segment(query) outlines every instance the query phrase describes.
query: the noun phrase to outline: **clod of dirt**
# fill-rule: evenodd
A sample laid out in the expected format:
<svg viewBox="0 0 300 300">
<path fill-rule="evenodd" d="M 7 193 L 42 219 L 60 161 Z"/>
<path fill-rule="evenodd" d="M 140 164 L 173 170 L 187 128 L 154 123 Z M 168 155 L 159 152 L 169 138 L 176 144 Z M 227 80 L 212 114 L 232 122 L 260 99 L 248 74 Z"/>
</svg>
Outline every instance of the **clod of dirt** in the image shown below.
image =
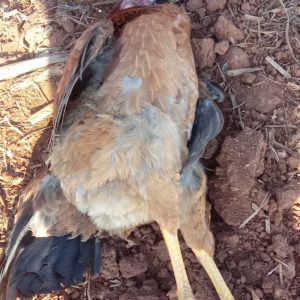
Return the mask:
<svg viewBox="0 0 300 300">
<path fill-rule="evenodd" d="M 229 47 L 229 42 L 226 40 L 222 41 L 221 41 L 215 44 L 214 51 L 216 54 L 220 55 L 224 55 L 227 51 Z"/>
<path fill-rule="evenodd" d="M 220 41 L 221 40 L 225 39 L 227 40 L 237 42 L 243 40 L 245 36 L 243 32 L 238 28 L 229 20 L 227 19 L 223 16 L 219 16 L 216 23 L 214 27 L 216 35 Z"/>
<path fill-rule="evenodd" d="M 102 270 L 100 276 L 105 279 L 107 280 L 119 277 L 119 267 L 116 260 L 116 250 L 110 246 L 106 244 L 104 244 L 102 250 Z"/>
<path fill-rule="evenodd" d="M 148 267 L 148 263 L 144 255 L 140 254 L 141 255 L 136 255 L 132 257 L 124 257 L 121 259 L 119 264 L 121 273 L 123 277 L 127 279 L 130 278 L 134 277 L 143 273 L 147 271 Z"/>
<path fill-rule="evenodd" d="M 186 5 L 187 10 L 194 12 L 198 12 L 204 8 L 204 4 L 202 0 L 189 0 Z"/>
<path fill-rule="evenodd" d="M 155 257 L 159 258 L 161 261 L 166 262 L 170 260 L 167 248 L 166 247 L 164 240 L 160 240 L 154 247 L 153 245 L 153 249 L 155 253 Z"/>
<path fill-rule="evenodd" d="M 300 185 L 295 182 L 294 184 L 293 182 L 287 184 L 281 188 L 276 191 L 276 197 L 278 204 L 278 210 L 281 211 L 290 208 L 295 202 L 299 202 L 300 204 Z"/>
<path fill-rule="evenodd" d="M 241 82 L 247 84 L 251 84 L 255 81 L 257 76 L 255 74 L 251 73 L 246 73 L 242 74 L 240 78 Z"/>
<path fill-rule="evenodd" d="M 225 62 L 228 66 L 228 69 L 234 69 L 245 68 L 250 67 L 250 61 L 248 56 L 241 48 L 234 46 L 233 46 L 228 49 L 228 50 L 224 55 L 220 57 L 220 60 L 221 64 L 225 64 Z"/>
<path fill-rule="evenodd" d="M 288 256 L 289 252 L 289 246 L 287 241 L 287 237 L 283 236 L 280 234 L 276 235 L 275 234 L 272 238 L 272 248 L 276 254 L 279 258 L 285 258 Z"/>
<path fill-rule="evenodd" d="M 287 164 L 288 164 L 290 168 L 294 169 L 298 169 L 299 172 L 300 170 L 300 156 L 292 156 L 287 159 Z"/>
<path fill-rule="evenodd" d="M 196 64 L 197 64 L 199 68 L 203 69 L 206 67 L 212 67 L 215 61 L 216 56 L 214 50 L 214 43 L 213 39 L 209 38 L 204 38 L 202 39 L 193 39 L 192 42 Z"/>
<path fill-rule="evenodd" d="M 74 31 L 75 27 L 74 23 L 69 19 L 65 17 L 65 19 L 64 17 L 61 21 L 61 24 L 64 29 L 67 33 L 72 33 Z"/>
<path fill-rule="evenodd" d="M 234 138 L 227 136 L 223 144 L 222 148 L 217 160 L 220 166 L 216 169 L 216 173 L 210 182 L 209 193 L 210 199 L 214 202 L 215 208 L 218 213 L 224 220 L 229 225 L 239 226 L 245 219 L 251 215 L 253 211 L 251 205 L 253 200 L 250 196 L 251 191 L 255 184 L 255 178 L 263 172 L 264 168 L 264 157 L 266 149 L 266 144 L 264 140 L 263 135 L 259 132 L 244 131 Z M 264 191 L 257 192 L 257 198 L 263 198 L 255 200 L 260 204 L 264 197 Z"/>
<path fill-rule="evenodd" d="M 275 285 L 275 283 L 272 277 L 265 277 L 263 280 L 262 284 L 262 288 L 264 292 L 264 293 L 269 294 L 273 293 Z"/>
<path fill-rule="evenodd" d="M 247 109 L 254 109 L 262 113 L 268 113 L 275 109 L 277 105 L 281 104 L 281 100 L 284 96 L 284 92 L 282 88 L 278 85 L 267 82 L 263 82 L 259 84 L 254 86 L 248 87 L 243 86 L 239 84 L 232 84 L 235 91 L 235 95 L 239 103 L 245 102 Z"/>
<path fill-rule="evenodd" d="M 223 9 L 225 5 L 227 0 L 205 0 L 206 2 L 206 6 L 208 11 L 211 12 L 212 12 Z"/>
<path fill-rule="evenodd" d="M 293 248 L 288 245 L 287 237 L 283 235 L 279 234 L 272 236 L 272 248 L 279 260 L 284 260 L 284 263 L 282 267 L 282 272 L 284 276 L 290 279 L 294 278 L 296 274 L 295 271 L 295 263 L 293 255 Z M 288 258 L 289 262 L 286 261 Z"/>
</svg>

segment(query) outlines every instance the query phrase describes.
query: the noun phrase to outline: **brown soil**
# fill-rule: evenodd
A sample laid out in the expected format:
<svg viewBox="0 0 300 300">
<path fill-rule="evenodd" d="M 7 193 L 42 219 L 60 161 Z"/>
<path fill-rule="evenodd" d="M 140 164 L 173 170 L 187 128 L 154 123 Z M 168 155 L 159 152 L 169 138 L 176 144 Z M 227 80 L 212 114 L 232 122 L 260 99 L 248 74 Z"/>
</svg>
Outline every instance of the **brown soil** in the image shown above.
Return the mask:
<svg viewBox="0 0 300 300">
<path fill-rule="evenodd" d="M 209 199 L 213 204 L 211 225 L 216 241 L 215 259 L 231 289 L 237 299 L 300 299 L 300 132 L 298 128 L 300 120 L 300 37 L 299 18 L 300 8 L 296 0 L 277 0 L 273 1 L 255 0 L 204 0 L 191 0 L 181 4 L 187 7 L 193 23 L 192 36 L 199 76 L 211 79 L 223 87 L 228 97 L 221 106 L 225 117 L 225 126 L 220 136 L 209 145 L 203 161 L 209 175 Z M 51 125 L 50 118 L 31 126 L 28 119 L 34 112 L 51 102 L 62 70 L 62 63 L 50 66 L 51 72 L 47 78 L 43 69 L 8 81 L 0 82 L 0 170 L 0 259 L 3 253 L 13 222 L 18 193 L 42 168 L 46 156 Z M 162 237 L 156 223 L 136 229 L 131 236 L 135 243 L 128 244 L 119 238 L 107 238 L 103 240 L 103 271 L 99 277 L 91 279 L 81 286 L 69 289 L 58 295 L 39 297 L 35 299 L 87 299 L 89 292 L 91 299 L 141 299 L 145 300 L 176 299 L 176 287 L 171 265 Z M 31 58 L 46 52 L 68 51 L 82 31 L 90 24 L 106 17 L 113 5 L 113 1 L 5 0 L 0 2 L 0 65 Z M 217 296 L 208 278 L 187 246 L 182 242 L 185 265 L 197 299 L 216 300 Z M 246 67 L 262 67 L 260 71 L 230 77 L 226 71 Z M 290 74 L 291 78 L 287 79 L 264 59 L 269 55 Z M 289 17 L 289 44 L 286 38 L 287 17 L 282 5 L 286 6 Z"/>
</svg>

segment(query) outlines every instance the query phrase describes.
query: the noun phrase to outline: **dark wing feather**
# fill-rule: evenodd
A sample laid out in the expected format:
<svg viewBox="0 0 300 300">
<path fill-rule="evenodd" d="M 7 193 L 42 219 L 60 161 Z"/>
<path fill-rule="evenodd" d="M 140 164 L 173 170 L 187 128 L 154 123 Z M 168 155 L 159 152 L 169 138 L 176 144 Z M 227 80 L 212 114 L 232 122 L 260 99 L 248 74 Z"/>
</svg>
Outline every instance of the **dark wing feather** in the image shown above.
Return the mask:
<svg viewBox="0 0 300 300">
<path fill-rule="evenodd" d="M 223 128 L 224 120 L 222 113 L 217 105 L 216 106 L 215 100 L 223 101 L 224 95 L 222 91 L 216 86 L 210 82 L 207 82 L 206 84 L 209 91 L 212 95 L 211 99 L 207 98 L 203 100 L 198 98 L 195 115 L 191 138 L 188 144 L 189 154 L 188 158 L 183 167 L 182 172 L 183 174 L 188 172 L 192 167 L 200 158 L 204 151 L 207 144 L 219 134 Z"/>
<path fill-rule="evenodd" d="M 96 233 L 96 229 L 87 216 L 82 214 L 71 204 L 65 198 L 60 187 L 59 181 L 53 175 L 46 175 L 34 181 L 38 181 L 31 185 L 24 198 L 20 202 L 20 207 L 5 255 L 5 258 L 0 270 L 0 299 L 7 300 L 13 299 L 17 296 L 25 297 L 62 290 L 63 288 L 82 282 L 84 271 L 88 271 L 94 274 L 100 272 L 100 243 L 96 238 L 91 236 Z"/>
<path fill-rule="evenodd" d="M 98 81 L 101 82 L 108 64 L 108 57 L 107 52 L 112 52 L 114 40 L 113 35 L 113 25 L 109 20 L 107 22 L 98 22 L 91 26 L 86 30 L 85 30 L 77 41 L 69 55 L 63 74 L 59 83 L 56 95 L 53 121 L 54 127 L 50 145 L 53 144 L 55 136 L 59 133 L 61 124 L 62 126 L 65 111 L 71 95 L 78 81 L 85 79 L 85 75 L 89 74 L 88 69 L 95 58 L 98 57 L 98 64 L 102 62 L 104 67 L 97 69 L 101 71 L 95 74 L 99 76 Z"/>
</svg>

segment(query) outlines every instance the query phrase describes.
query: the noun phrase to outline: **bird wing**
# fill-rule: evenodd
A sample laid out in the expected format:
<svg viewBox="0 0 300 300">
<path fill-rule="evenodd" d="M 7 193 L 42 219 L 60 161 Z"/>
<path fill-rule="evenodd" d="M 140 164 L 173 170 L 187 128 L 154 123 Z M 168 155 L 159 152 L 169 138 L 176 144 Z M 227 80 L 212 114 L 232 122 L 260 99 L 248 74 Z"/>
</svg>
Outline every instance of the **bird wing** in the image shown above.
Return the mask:
<svg viewBox="0 0 300 300">
<path fill-rule="evenodd" d="M 100 247 L 99 240 L 91 235 L 96 234 L 96 229 L 87 216 L 81 213 L 70 203 L 66 199 L 63 194 L 58 180 L 54 176 L 43 174 L 32 181 L 20 197 L 19 209 L 15 219 L 15 224 L 6 249 L 4 261 L 0 270 L 0 293 L 1 299 L 13 299 L 17 296 L 29 297 L 38 294 L 61 290 L 65 287 L 73 285 L 82 281 L 84 272 L 88 270 L 92 273 L 98 273 L 100 268 Z"/>
<path fill-rule="evenodd" d="M 184 163 L 181 173 L 184 174 L 191 170 L 193 165 L 198 162 L 206 147 L 208 143 L 218 135 L 221 131 L 223 127 L 224 121 L 222 113 L 218 106 L 217 107 L 216 101 L 223 102 L 224 98 L 223 91 L 213 83 L 208 81 L 204 81 L 205 86 L 206 85 L 208 92 L 207 96 L 202 99 L 198 99 L 192 131 L 191 138 L 188 143 L 189 154 L 187 159 Z"/>
<path fill-rule="evenodd" d="M 59 132 L 62 125 L 66 108 L 72 92 L 73 92 L 76 84 L 86 76 L 87 69 L 96 56 L 100 56 L 100 61 L 103 65 L 101 69 L 103 73 L 97 74 L 99 76 L 98 80 L 101 81 L 105 70 L 105 65 L 111 61 L 107 57 L 108 48 L 111 49 L 113 30 L 113 24 L 109 20 L 105 22 L 101 21 L 96 23 L 85 30 L 75 44 L 70 53 L 62 76 L 57 89 L 55 102 L 54 103 L 54 112 L 53 119 L 54 127 L 51 142 L 53 145 L 54 138 Z"/>
</svg>

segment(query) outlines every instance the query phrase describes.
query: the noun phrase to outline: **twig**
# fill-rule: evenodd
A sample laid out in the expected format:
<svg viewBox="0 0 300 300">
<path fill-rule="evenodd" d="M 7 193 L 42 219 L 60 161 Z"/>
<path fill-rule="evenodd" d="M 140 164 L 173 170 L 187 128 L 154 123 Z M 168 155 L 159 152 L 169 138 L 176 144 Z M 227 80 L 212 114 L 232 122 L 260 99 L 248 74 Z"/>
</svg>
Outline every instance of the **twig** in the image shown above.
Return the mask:
<svg viewBox="0 0 300 300">
<path fill-rule="evenodd" d="M 263 70 L 263 67 L 255 67 L 253 68 L 243 68 L 239 69 L 227 70 L 226 73 L 228 76 L 237 76 L 241 75 L 245 73 L 250 73 L 259 71 Z"/>
<path fill-rule="evenodd" d="M 219 71 L 224 83 L 226 82 L 226 78 L 223 68 L 219 65 L 221 64 L 217 63 L 217 67 Z M 225 63 L 224 66 L 226 65 Z"/>
<path fill-rule="evenodd" d="M 277 262 L 289 269 L 292 269 L 288 264 L 278 259 L 279 258 L 274 257 L 273 259 Z"/>
<path fill-rule="evenodd" d="M 267 273 L 267 276 L 269 276 L 273 273 L 279 268 L 280 264 L 277 265 L 277 266 Z"/>
<path fill-rule="evenodd" d="M 53 112 L 53 103 L 50 103 L 35 113 L 30 116 L 28 120 L 32 125 L 34 125 L 39 122 L 51 115 Z"/>
<path fill-rule="evenodd" d="M 0 81 L 10 79 L 16 77 L 25 73 L 31 72 L 37 69 L 45 67 L 51 64 L 59 63 L 65 61 L 67 57 L 67 54 L 63 53 L 64 54 L 49 55 L 45 56 L 18 62 L 14 63 L 4 66 L 0 67 Z"/>
<path fill-rule="evenodd" d="M 281 148 L 285 150 L 286 150 L 287 153 L 291 155 L 295 155 L 299 156 L 299 155 L 296 151 L 292 151 L 291 149 L 284 145 L 274 140 L 272 142 L 275 147 Z"/>
<path fill-rule="evenodd" d="M 244 17 L 246 20 L 251 21 L 255 21 L 259 22 L 260 21 L 264 21 L 264 18 L 262 17 L 255 16 L 247 14 L 245 14 Z"/>
<path fill-rule="evenodd" d="M 16 132 L 21 136 L 25 135 L 24 134 L 20 129 L 11 124 L 11 123 L 7 115 L 5 115 L 3 119 L 3 122 L 6 122 L 10 127 L 10 128 Z"/>
<path fill-rule="evenodd" d="M 268 201 L 270 199 L 271 195 L 271 193 L 266 193 L 266 195 L 264 199 L 258 208 L 244 221 L 242 223 L 239 227 L 239 229 L 241 229 L 251 220 L 255 217 Z"/>
<path fill-rule="evenodd" d="M 88 300 L 92 300 L 90 290 L 90 282 L 91 278 L 90 280 L 90 275 L 88 275 L 87 282 L 86 291 L 86 295 Z"/>
<path fill-rule="evenodd" d="M 52 128 L 52 126 L 45 126 L 47 127 L 43 127 L 35 130 L 28 133 L 20 139 L 17 143 L 17 145 L 18 145 L 24 142 L 25 139 L 40 131 L 44 131 L 48 129 Z"/>
<path fill-rule="evenodd" d="M 270 220 L 271 219 L 267 218 L 265 220 L 265 229 L 268 234 L 271 234 L 271 225 Z"/>
<path fill-rule="evenodd" d="M 229 96 L 231 100 L 232 104 L 232 105 L 234 109 L 237 108 L 240 121 L 241 122 L 239 122 L 243 130 L 244 130 L 245 126 L 244 125 L 244 121 L 243 123 L 241 112 L 240 105 L 237 105 L 237 103 L 235 95 L 231 93 L 229 93 Z"/>
<path fill-rule="evenodd" d="M 260 300 L 260 299 L 252 288 L 249 288 L 250 292 L 251 292 L 252 300 Z"/>
<path fill-rule="evenodd" d="M 11 89 L 15 90 L 18 89 L 24 89 L 32 85 L 34 81 L 36 83 L 37 83 L 48 80 L 50 78 L 54 76 L 58 76 L 62 75 L 63 71 L 63 67 L 55 66 L 54 67 L 50 67 L 40 73 L 32 78 L 33 79 L 26 77 L 27 78 L 22 78 L 22 77 L 11 86 Z"/>
<path fill-rule="evenodd" d="M 289 14 L 286 7 L 285 6 L 282 0 L 279 0 L 279 1 L 282 6 L 287 18 L 285 33 L 286 37 L 286 41 L 292 55 L 294 59 L 297 63 L 299 66 L 300 64 L 300 62 L 296 57 L 292 48 L 289 37 L 289 31 L 290 19 Z"/>
<path fill-rule="evenodd" d="M 291 76 L 288 72 L 279 65 L 274 59 L 269 56 L 268 56 L 265 58 L 266 62 L 267 62 L 271 65 L 282 75 L 287 78 L 290 78 Z"/>
<path fill-rule="evenodd" d="M 279 279 L 281 288 L 283 288 L 283 273 L 282 264 L 279 264 Z"/>
</svg>

